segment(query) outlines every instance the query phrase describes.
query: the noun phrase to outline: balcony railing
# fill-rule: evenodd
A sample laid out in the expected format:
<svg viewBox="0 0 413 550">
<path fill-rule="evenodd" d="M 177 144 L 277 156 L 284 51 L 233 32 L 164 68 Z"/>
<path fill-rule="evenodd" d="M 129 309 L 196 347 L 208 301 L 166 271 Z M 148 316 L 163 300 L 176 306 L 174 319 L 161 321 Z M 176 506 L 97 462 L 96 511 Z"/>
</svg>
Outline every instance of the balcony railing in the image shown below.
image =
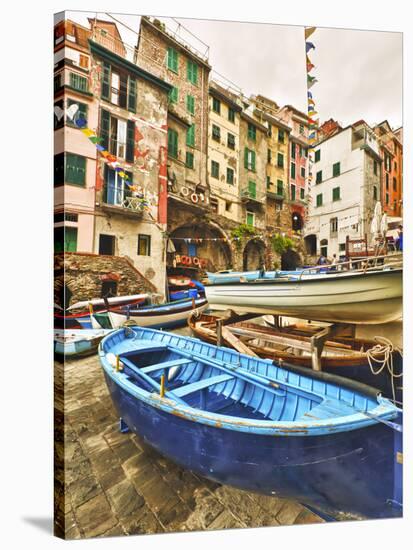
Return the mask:
<svg viewBox="0 0 413 550">
<path fill-rule="evenodd" d="M 123 186 L 117 186 L 109 184 L 104 186 L 103 191 L 102 200 L 105 206 L 111 208 L 136 214 L 142 214 L 146 204 L 145 198 L 133 195 L 134 194 Z"/>
<path fill-rule="evenodd" d="M 267 196 L 267 197 L 278 200 L 282 200 L 285 198 L 285 194 L 283 189 L 277 189 L 267 188 L 266 192 Z"/>
<path fill-rule="evenodd" d="M 249 189 L 248 187 L 246 188 L 242 188 L 241 191 L 241 200 L 244 202 L 252 202 L 261 204 L 265 202 L 265 195 L 263 192 L 255 190 Z"/>
</svg>

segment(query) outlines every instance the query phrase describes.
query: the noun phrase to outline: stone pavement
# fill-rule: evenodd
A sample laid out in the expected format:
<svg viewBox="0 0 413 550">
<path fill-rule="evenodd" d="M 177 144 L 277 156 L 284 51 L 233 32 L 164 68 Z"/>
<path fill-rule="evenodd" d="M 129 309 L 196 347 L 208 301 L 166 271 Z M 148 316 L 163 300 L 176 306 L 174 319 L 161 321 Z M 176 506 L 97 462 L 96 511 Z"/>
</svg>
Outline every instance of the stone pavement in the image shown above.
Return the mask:
<svg viewBox="0 0 413 550">
<path fill-rule="evenodd" d="M 64 379 L 64 437 L 57 426 L 55 449 L 55 489 L 57 497 L 56 533 L 71 539 L 108 536 L 249 527 L 285 525 L 322 522 L 322 520 L 296 502 L 249 493 L 213 483 L 177 466 L 147 446 L 134 433 L 121 434 L 118 429 L 118 419 L 107 390 L 97 355 L 89 357 L 55 364 L 55 412 L 57 421 L 61 417 L 63 406 L 63 375 Z M 59 465 L 64 456 L 65 462 L 64 471 Z"/>
</svg>

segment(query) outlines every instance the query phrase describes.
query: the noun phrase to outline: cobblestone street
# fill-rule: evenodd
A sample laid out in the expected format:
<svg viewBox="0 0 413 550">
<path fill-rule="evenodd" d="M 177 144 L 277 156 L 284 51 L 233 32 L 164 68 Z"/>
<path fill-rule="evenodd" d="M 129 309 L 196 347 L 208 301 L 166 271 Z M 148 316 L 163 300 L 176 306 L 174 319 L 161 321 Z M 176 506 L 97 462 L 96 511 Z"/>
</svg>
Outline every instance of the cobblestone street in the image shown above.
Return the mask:
<svg viewBox="0 0 413 550">
<path fill-rule="evenodd" d="M 59 526 L 68 538 L 74 539 L 94 537 L 169 532 L 314 523 L 323 521 L 296 502 L 248 493 L 213 483 L 177 466 L 148 447 L 133 433 L 121 434 L 118 429 L 118 419 L 107 391 L 97 355 L 86 358 L 55 364 L 56 390 L 61 389 L 64 375 L 65 430 L 64 441 L 56 442 L 56 456 L 65 458 L 65 471 L 60 474 L 61 492 L 66 488 L 62 504 L 64 508 L 64 525 Z M 61 409 L 64 400 L 56 399 L 56 409 Z"/>
</svg>

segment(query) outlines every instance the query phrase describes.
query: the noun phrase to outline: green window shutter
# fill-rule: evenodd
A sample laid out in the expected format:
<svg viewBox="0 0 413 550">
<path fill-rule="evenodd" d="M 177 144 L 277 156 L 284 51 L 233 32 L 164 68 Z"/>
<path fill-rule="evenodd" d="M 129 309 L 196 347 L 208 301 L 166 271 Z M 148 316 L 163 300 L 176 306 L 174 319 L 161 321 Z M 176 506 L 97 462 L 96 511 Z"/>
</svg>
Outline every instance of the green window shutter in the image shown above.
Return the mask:
<svg viewBox="0 0 413 550">
<path fill-rule="evenodd" d="M 219 163 L 215 161 L 211 161 L 211 176 L 215 178 L 219 178 Z"/>
<path fill-rule="evenodd" d="M 251 151 L 251 168 L 254 172 L 256 168 L 256 156 L 255 151 Z"/>
<path fill-rule="evenodd" d="M 322 171 L 318 171 L 316 174 L 316 184 L 320 184 L 322 181 Z"/>
<path fill-rule="evenodd" d="M 315 150 L 315 162 L 316 162 L 320 161 L 321 155 L 321 150 L 317 150 L 316 152 Z"/>
<path fill-rule="evenodd" d="M 70 86 L 80 91 L 88 91 L 88 83 L 87 78 L 86 78 L 75 73 L 70 73 Z"/>
<path fill-rule="evenodd" d="M 333 164 L 333 177 L 336 177 L 340 175 L 340 162 Z"/>
<path fill-rule="evenodd" d="M 336 201 L 340 199 L 340 187 L 335 187 L 337 188 L 333 188 L 332 193 L 332 197 L 333 201 Z"/>
<path fill-rule="evenodd" d="M 250 139 L 254 141 L 256 140 L 256 128 L 253 124 L 249 123 L 248 124 L 248 139 Z"/>
<path fill-rule="evenodd" d="M 101 144 L 104 149 L 108 150 L 109 146 L 110 122 L 110 114 L 107 110 L 101 109 L 100 118 L 101 118 L 100 123 L 100 136 L 102 140 Z"/>
<path fill-rule="evenodd" d="M 234 182 L 234 170 L 230 168 L 227 168 L 227 183 L 229 184 L 233 184 Z"/>
<path fill-rule="evenodd" d="M 110 64 L 109 64 L 105 62 L 103 64 L 103 74 L 102 81 L 101 94 L 101 98 L 109 100 L 110 98 L 110 78 L 111 68 Z"/>
<path fill-rule="evenodd" d="M 231 122 L 235 122 L 235 111 L 231 108 L 229 108 L 228 111 L 228 120 Z"/>
<path fill-rule="evenodd" d="M 189 129 L 188 127 L 187 133 L 186 144 L 191 147 L 195 147 L 195 124 L 192 124 Z"/>
<path fill-rule="evenodd" d="M 256 197 L 256 182 L 251 180 L 248 183 L 248 192 L 250 197 L 255 199 Z"/>
<path fill-rule="evenodd" d="M 244 152 L 244 168 L 248 169 L 248 148 L 245 147 Z"/>
<path fill-rule="evenodd" d="M 291 199 L 293 202 L 296 198 L 296 189 L 295 185 L 291 185 Z"/>
<path fill-rule="evenodd" d="M 300 188 L 300 199 L 303 200 L 305 199 L 305 190 L 304 188 Z"/>
<path fill-rule="evenodd" d="M 168 69 L 169 69 L 177 73 L 178 73 L 178 53 L 174 48 L 170 47 L 168 47 L 167 54 L 167 65 Z"/>
<path fill-rule="evenodd" d="M 296 157 L 296 145 L 293 141 L 291 144 L 291 158 L 295 159 Z"/>
<path fill-rule="evenodd" d="M 284 166 L 284 158 L 282 153 L 278 153 L 277 158 L 277 163 L 278 167 L 283 168 Z"/>
<path fill-rule="evenodd" d="M 254 226 L 254 217 L 253 213 L 249 212 L 247 212 L 247 220 L 246 218 L 247 225 L 252 226 Z"/>
<path fill-rule="evenodd" d="M 318 194 L 316 198 L 316 205 L 317 207 L 322 206 L 323 202 L 323 196 L 322 194 Z"/>
<path fill-rule="evenodd" d="M 131 77 L 129 77 L 128 88 L 128 110 L 131 112 L 136 113 L 136 79 Z"/>
<path fill-rule="evenodd" d="M 127 123 L 126 149 L 126 156 L 125 154 L 126 161 L 133 163 L 134 161 L 134 146 L 135 122 L 131 120 L 128 120 Z"/>
<path fill-rule="evenodd" d="M 217 98 L 213 98 L 212 105 L 212 106 L 213 111 L 220 115 L 221 109 L 221 104 L 220 102 Z"/>
<path fill-rule="evenodd" d="M 188 94 L 186 97 L 186 103 L 187 111 L 192 114 L 196 113 L 195 112 L 195 99 L 193 96 Z"/>
<path fill-rule="evenodd" d="M 77 235 L 78 231 L 77 228 L 73 227 L 65 227 L 64 230 L 64 251 L 67 252 L 76 252 L 77 250 Z"/>
<path fill-rule="evenodd" d="M 277 180 L 277 195 L 282 196 L 283 196 L 283 181 L 281 180 Z"/>
<path fill-rule="evenodd" d="M 284 135 L 284 130 L 279 129 L 278 132 L 278 140 L 280 143 L 284 143 L 284 139 L 285 133 Z"/>
<path fill-rule="evenodd" d="M 188 152 L 187 150 L 186 155 L 186 166 L 189 168 L 193 169 L 194 167 L 194 155 L 192 152 Z"/>
<path fill-rule="evenodd" d="M 77 185 L 84 186 L 86 178 L 86 158 L 81 156 L 69 153 L 66 153 L 65 164 L 65 181 L 72 184 Z"/>
<path fill-rule="evenodd" d="M 169 93 L 169 98 L 170 102 L 175 103 L 179 102 L 178 101 L 178 99 L 179 91 L 177 87 L 173 86 Z"/>
<path fill-rule="evenodd" d="M 295 163 L 291 163 L 291 178 L 294 179 L 295 179 L 296 175 L 296 167 Z"/>
<path fill-rule="evenodd" d="M 178 133 L 174 130 L 169 128 L 168 131 L 168 154 L 173 157 L 176 158 L 178 155 Z"/>
<path fill-rule="evenodd" d="M 187 80 L 196 85 L 197 84 L 198 76 L 198 67 L 196 63 L 192 61 L 188 60 L 187 63 Z"/>
</svg>

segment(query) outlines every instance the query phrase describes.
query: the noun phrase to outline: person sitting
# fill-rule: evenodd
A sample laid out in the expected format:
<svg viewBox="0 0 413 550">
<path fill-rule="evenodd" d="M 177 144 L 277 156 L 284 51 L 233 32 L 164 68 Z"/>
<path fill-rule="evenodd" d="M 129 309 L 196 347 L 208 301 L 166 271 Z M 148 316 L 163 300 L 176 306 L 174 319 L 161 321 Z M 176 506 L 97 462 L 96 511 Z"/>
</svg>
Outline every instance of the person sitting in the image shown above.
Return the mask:
<svg viewBox="0 0 413 550">
<path fill-rule="evenodd" d="M 337 255 L 335 254 L 333 254 L 332 260 L 330 262 L 330 271 L 336 271 L 337 269 Z"/>
<path fill-rule="evenodd" d="M 321 253 L 317 261 L 317 265 L 325 265 L 327 262 L 326 257 L 322 254 Z"/>
</svg>

